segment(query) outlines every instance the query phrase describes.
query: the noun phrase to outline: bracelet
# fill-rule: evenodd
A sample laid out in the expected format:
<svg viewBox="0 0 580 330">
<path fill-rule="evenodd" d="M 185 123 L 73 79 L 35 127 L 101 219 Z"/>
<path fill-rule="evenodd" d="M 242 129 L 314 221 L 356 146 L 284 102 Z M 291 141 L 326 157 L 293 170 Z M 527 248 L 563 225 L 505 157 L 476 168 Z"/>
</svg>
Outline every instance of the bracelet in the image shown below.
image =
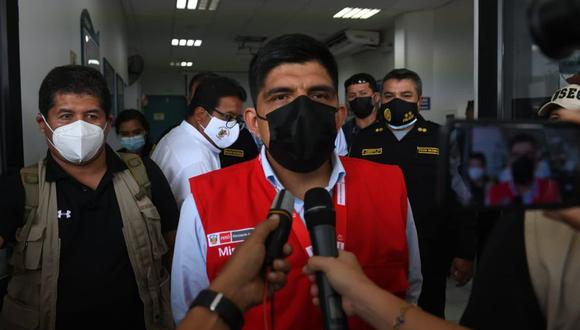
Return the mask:
<svg viewBox="0 0 580 330">
<path fill-rule="evenodd" d="M 405 322 L 406 321 L 405 316 L 408 311 L 416 306 L 412 304 L 408 304 L 408 305 L 401 307 L 399 315 L 394 319 L 393 326 L 392 325 L 393 330 L 398 330 Z"/>
<path fill-rule="evenodd" d="M 241 329 L 244 323 L 243 315 L 239 308 L 229 299 L 222 294 L 208 289 L 201 291 L 192 303 L 190 309 L 196 306 L 201 306 L 207 308 L 211 311 L 217 313 L 220 318 L 233 330 Z"/>
</svg>

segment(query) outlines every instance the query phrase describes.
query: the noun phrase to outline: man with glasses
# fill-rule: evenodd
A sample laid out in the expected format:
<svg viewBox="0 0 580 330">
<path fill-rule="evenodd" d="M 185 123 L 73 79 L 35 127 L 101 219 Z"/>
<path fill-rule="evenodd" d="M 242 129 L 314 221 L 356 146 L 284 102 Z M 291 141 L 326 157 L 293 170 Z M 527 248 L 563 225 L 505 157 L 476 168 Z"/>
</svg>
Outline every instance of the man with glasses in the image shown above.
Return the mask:
<svg viewBox="0 0 580 330">
<path fill-rule="evenodd" d="M 240 134 L 240 127 L 242 106 L 246 98 L 246 94 L 242 87 L 235 81 L 226 77 L 208 77 L 200 83 L 190 104 L 190 112 L 180 125 L 176 127 L 160 140 L 151 157 L 160 166 L 168 181 L 179 206 L 190 193 L 189 178 L 221 168 L 220 152 L 235 143 Z"/>
</svg>

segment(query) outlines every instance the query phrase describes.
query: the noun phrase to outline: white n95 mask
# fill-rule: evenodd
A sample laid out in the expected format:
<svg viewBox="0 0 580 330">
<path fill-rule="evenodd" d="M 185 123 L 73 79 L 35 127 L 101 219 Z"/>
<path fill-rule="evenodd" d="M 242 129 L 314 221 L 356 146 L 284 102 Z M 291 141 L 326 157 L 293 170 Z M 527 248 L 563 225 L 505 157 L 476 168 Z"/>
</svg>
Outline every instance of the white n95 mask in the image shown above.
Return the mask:
<svg viewBox="0 0 580 330">
<path fill-rule="evenodd" d="M 222 149 L 226 148 L 230 146 L 238 139 L 240 127 L 238 123 L 234 123 L 225 121 L 212 116 L 212 117 L 206 128 L 204 126 L 204 133 L 214 142 L 217 147 Z"/>
<path fill-rule="evenodd" d="M 59 127 L 53 130 L 47 122 L 43 115 L 42 117 L 49 129 L 53 132 L 52 141 L 48 139 L 49 143 L 58 151 L 63 158 L 72 163 L 79 164 L 92 159 L 100 149 L 104 142 L 104 128 L 81 120 L 65 125 Z"/>
</svg>

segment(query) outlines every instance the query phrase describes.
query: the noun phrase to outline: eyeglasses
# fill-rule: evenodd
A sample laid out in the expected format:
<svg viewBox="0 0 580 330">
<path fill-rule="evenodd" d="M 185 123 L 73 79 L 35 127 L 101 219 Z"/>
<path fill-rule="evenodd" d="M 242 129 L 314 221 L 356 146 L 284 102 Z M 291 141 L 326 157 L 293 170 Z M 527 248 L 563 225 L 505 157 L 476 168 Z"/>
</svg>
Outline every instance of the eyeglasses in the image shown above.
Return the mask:
<svg viewBox="0 0 580 330">
<path fill-rule="evenodd" d="M 235 116 L 228 113 L 225 113 L 221 111 L 214 107 L 214 111 L 221 115 L 226 122 L 226 127 L 229 128 L 233 128 L 236 124 L 240 124 L 241 127 L 243 123 L 244 123 L 241 115 Z"/>
</svg>

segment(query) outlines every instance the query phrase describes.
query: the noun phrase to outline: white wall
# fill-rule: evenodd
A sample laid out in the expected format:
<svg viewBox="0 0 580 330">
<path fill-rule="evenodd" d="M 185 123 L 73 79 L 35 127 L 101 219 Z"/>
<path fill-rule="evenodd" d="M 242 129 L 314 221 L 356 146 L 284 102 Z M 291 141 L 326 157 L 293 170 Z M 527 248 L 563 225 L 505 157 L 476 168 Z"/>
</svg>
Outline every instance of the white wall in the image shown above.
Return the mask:
<svg viewBox="0 0 580 330">
<path fill-rule="evenodd" d="M 43 78 L 55 66 L 70 64 L 70 50 L 77 54 L 77 65 L 81 60 L 80 17 L 83 9 L 87 9 L 91 17 L 95 30 L 100 32 L 100 57 L 106 57 L 124 81 L 128 81 L 127 66 L 128 47 L 126 26 L 123 9 L 120 1 L 82 0 L 54 0 L 48 1 L 26 0 L 19 0 L 20 55 L 23 127 L 24 143 L 24 160 L 26 165 L 38 161 L 46 152 L 46 145 L 44 137 L 39 132 L 35 117 L 38 112 L 38 91 Z"/>
<path fill-rule="evenodd" d="M 370 50 L 348 56 L 338 57 L 337 62 L 339 70 L 339 94 L 340 102 L 344 104 L 345 98 L 344 81 L 354 74 L 364 72 L 372 75 L 377 80 L 381 80 L 387 72 L 394 68 L 394 56 L 393 41 L 394 31 L 391 29 L 381 31 L 381 44 L 377 50 Z"/>
<path fill-rule="evenodd" d="M 421 76 L 423 83 L 423 96 L 431 97 L 431 110 L 421 112 L 426 119 L 444 124 L 446 115 L 453 114 L 457 117 L 463 117 L 467 101 L 474 98 L 474 81 L 473 77 L 474 55 L 473 0 L 456 0 L 434 10 L 422 11 L 405 14 L 397 18 L 395 26 L 395 56 L 394 63 L 399 67 L 405 67 L 417 72 Z"/>
</svg>

